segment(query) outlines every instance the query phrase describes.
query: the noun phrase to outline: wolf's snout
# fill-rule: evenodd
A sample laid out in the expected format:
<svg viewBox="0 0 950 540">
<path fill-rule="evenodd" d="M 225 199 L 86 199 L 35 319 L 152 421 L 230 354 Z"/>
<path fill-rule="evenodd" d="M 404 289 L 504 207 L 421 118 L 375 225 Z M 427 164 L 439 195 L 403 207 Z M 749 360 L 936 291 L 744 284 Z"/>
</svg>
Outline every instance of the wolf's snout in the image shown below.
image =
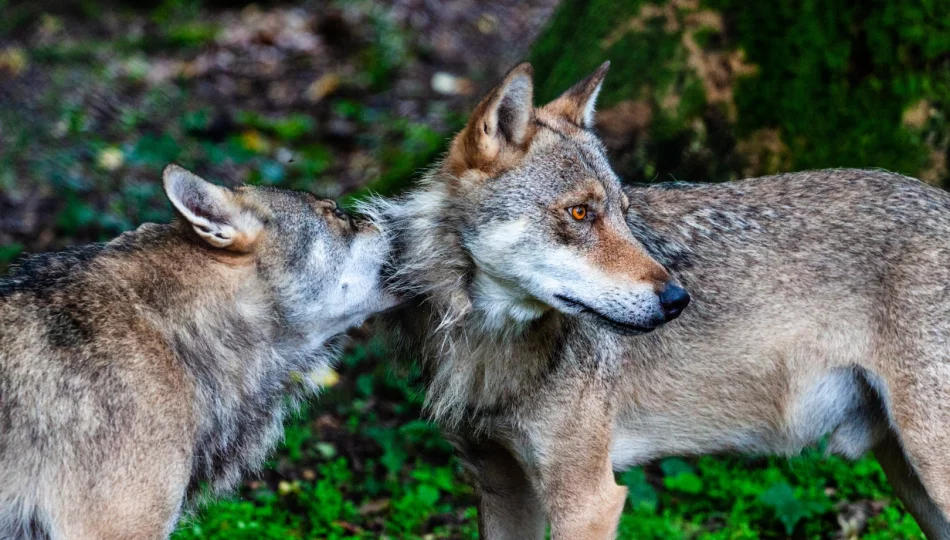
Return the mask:
<svg viewBox="0 0 950 540">
<path fill-rule="evenodd" d="M 668 281 L 658 293 L 661 310 L 666 323 L 678 317 L 690 302 L 690 294 L 683 288 Z"/>
</svg>

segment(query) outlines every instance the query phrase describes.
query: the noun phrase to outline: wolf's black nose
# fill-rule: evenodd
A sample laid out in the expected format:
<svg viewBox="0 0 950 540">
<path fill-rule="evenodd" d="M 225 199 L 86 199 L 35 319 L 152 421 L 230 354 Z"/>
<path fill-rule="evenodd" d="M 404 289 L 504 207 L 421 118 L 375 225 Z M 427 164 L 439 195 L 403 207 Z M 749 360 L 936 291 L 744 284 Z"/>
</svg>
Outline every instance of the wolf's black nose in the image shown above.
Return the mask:
<svg viewBox="0 0 950 540">
<path fill-rule="evenodd" d="M 690 297 L 686 290 L 679 286 L 669 282 L 658 292 L 660 306 L 666 321 L 671 321 L 680 315 L 690 302 Z"/>
</svg>

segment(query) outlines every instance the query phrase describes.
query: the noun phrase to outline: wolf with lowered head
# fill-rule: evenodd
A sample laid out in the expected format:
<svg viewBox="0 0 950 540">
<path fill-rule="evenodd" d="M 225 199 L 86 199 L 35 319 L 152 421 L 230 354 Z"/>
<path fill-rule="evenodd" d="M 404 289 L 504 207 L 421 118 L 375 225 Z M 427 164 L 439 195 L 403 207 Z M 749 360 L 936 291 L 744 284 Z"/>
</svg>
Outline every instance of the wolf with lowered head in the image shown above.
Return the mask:
<svg viewBox="0 0 950 540">
<path fill-rule="evenodd" d="M 532 69 L 525 63 L 513 69 L 480 103 L 444 158 L 413 192 L 398 200 L 375 202 L 370 209 L 394 238 L 391 287 L 412 299 L 387 319 L 399 340 L 426 367 L 428 410 L 450 435 L 478 482 L 480 531 L 485 538 L 543 538 L 548 521 L 555 539 L 600 539 L 614 536 L 626 495 L 612 473 L 665 455 L 734 452 L 793 454 L 829 435 L 829 450 L 852 458 L 873 449 L 898 493 L 930 537 L 950 539 L 950 195 L 913 179 L 885 172 L 846 170 L 806 172 L 713 185 L 667 184 L 622 187 L 593 128 L 594 104 L 608 65 L 541 108 L 532 105 Z"/>
<path fill-rule="evenodd" d="M 169 537 L 182 510 L 207 485 L 216 493 L 234 486 L 243 472 L 256 470 L 281 434 L 286 395 L 296 398 L 315 385 L 308 374 L 331 363 L 338 335 L 395 302 L 381 288 L 380 269 L 388 254 L 388 241 L 376 228 L 338 211 L 335 204 L 305 193 L 259 187 L 220 188 L 172 164 L 164 170 L 164 188 L 178 215 L 171 225 L 146 224 L 110 242 L 30 257 L 0 282 L 0 538 L 103 539 L 156 539 Z"/>
</svg>

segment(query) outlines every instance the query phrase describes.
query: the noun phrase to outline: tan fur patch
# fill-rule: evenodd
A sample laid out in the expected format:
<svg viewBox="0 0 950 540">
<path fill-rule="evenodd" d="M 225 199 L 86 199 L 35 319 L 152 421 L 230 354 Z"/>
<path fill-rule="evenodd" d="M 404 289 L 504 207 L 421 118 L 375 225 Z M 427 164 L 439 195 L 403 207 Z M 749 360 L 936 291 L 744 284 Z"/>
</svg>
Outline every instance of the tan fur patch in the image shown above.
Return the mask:
<svg viewBox="0 0 950 540">
<path fill-rule="evenodd" d="M 536 109 L 535 113 L 538 120 L 552 127 L 562 134 L 571 137 L 582 137 L 585 131 L 578 125 L 570 121 L 566 120 L 564 115 L 565 109 L 553 102 Z"/>
<path fill-rule="evenodd" d="M 544 111 L 556 118 L 567 118 L 573 123 L 577 124 L 581 123 L 577 119 L 580 115 L 579 108 L 576 101 L 567 99 L 559 99 L 547 104 L 543 107 Z"/>
<path fill-rule="evenodd" d="M 631 239 L 622 235 L 603 220 L 598 220 L 593 224 L 597 231 L 598 243 L 597 248 L 591 252 L 588 258 L 593 264 L 602 269 L 608 274 L 626 276 L 636 281 L 648 282 L 658 289 L 667 283 L 671 278 L 666 269 L 658 263 L 644 251 L 633 244 Z"/>
</svg>

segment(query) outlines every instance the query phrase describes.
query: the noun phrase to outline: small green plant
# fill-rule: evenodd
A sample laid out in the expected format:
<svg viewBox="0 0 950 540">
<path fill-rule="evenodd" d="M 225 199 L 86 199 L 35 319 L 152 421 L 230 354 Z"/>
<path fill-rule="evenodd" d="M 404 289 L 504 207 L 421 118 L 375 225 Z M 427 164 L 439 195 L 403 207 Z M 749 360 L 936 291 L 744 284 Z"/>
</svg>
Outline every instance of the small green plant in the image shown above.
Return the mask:
<svg viewBox="0 0 950 540">
<path fill-rule="evenodd" d="M 799 521 L 813 517 L 827 511 L 829 505 L 827 501 L 813 501 L 803 500 L 787 482 L 780 482 L 762 493 L 759 499 L 763 504 L 772 508 L 776 516 L 783 524 L 787 533 L 791 535 Z"/>
<path fill-rule="evenodd" d="M 24 246 L 18 243 L 11 243 L 13 244 L 0 245 L 0 272 L 4 271 L 15 258 L 23 252 Z"/>
</svg>

